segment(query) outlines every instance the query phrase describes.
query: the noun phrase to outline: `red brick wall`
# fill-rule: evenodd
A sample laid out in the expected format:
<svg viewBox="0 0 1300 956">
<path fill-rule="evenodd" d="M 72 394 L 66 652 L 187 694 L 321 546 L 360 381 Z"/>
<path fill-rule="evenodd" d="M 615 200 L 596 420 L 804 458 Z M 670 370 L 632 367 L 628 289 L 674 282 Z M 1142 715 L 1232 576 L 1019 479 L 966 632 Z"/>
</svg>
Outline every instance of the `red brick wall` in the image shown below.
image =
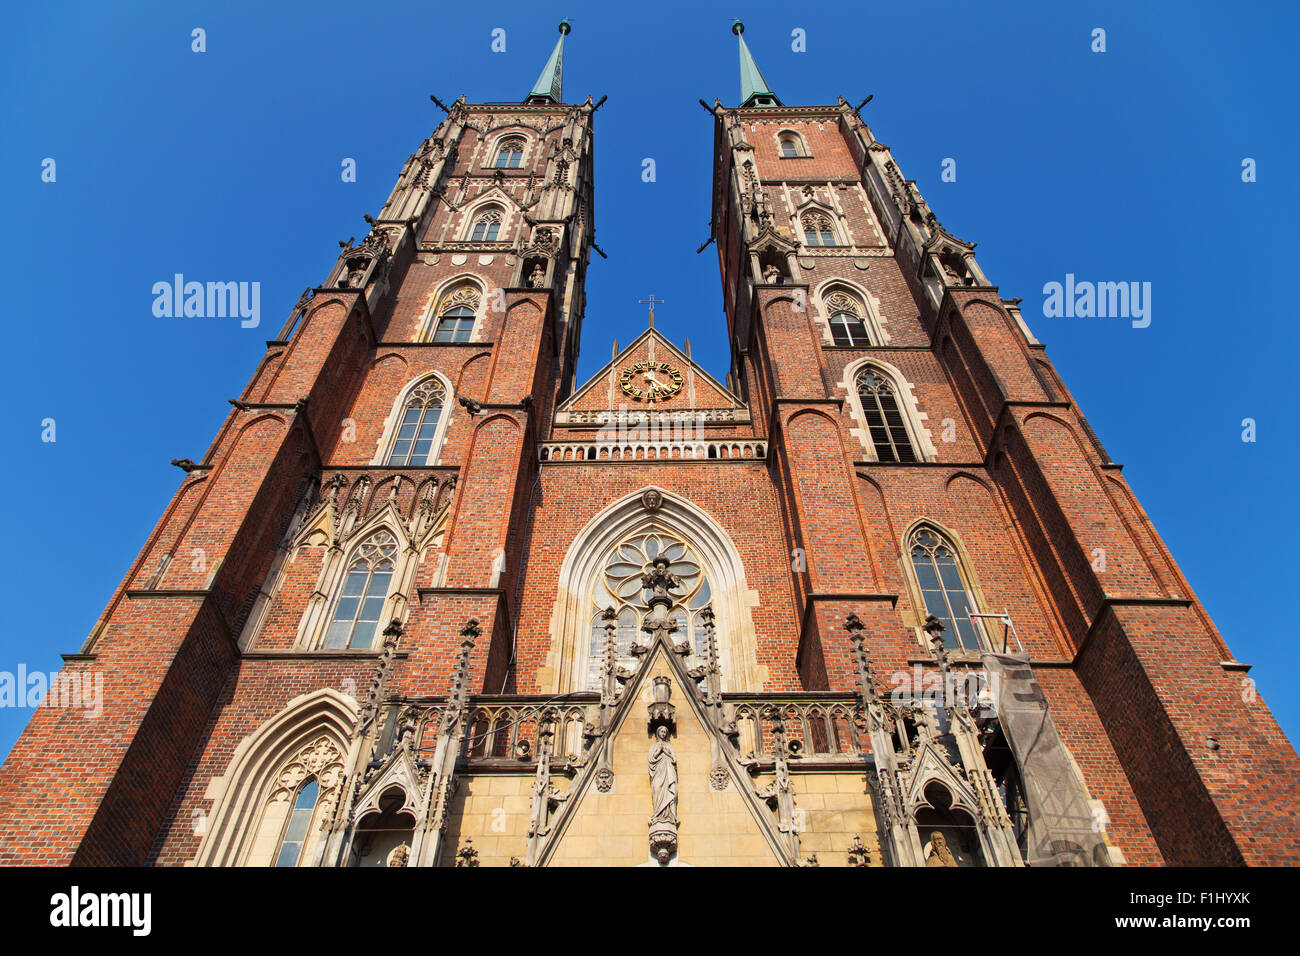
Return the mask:
<svg viewBox="0 0 1300 956">
<path fill-rule="evenodd" d="M 751 351 L 756 420 L 766 421 L 773 404 L 783 410 L 770 455 L 781 506 L 775 512 L 790 546 L 808 548 L 811 580 L 793 582 L 800 627 L 800 672 L 806 684 L 852 685 L 841 618 L 851 609 L 865 620 L 876 674 L 888 675 L 922 654 L 914 629 L 922 615 L 907 580 L 903 536 L 917 519 L 935 520 L 962 545 L 987 611 L 1008 611 L 1034 660 L 1061 730 L 1095 797 L 1106 802 L 1112 838 L 1134 863 L 1282 862 L 1300 853 L 1296 824 L 1283 822 L 1280 808 L 1294 798 L 1300 762 L 1261 701 L 1241 701 L 1240 675 L 1219 665 L 1229 654 L 1125 484 L 1093 438 L 1041 349 L 1026 342 L 993 289 L 954 288 L 941 319 L 920 293 L 913 262 L 873 254 L 864 270 L 857 249 L 836 258 L 799 252 L 802 282 L 814 290 L 830 279 L 850 280 L 877 299 L 890 347 L 849 350 L 824 347 L 813 327 L 813 316 L 790 308 L 790 293 L 763 292 L 753 306 L 745 296 L 728 297 L 729 324 Z M 840 123 L 819 118 L 752 119 L 740 116 L 747 140 L 778 232 L 789 234 L 788 188 L 798 207 L 804 184 L 824 203 L 834 189 L 854 241 L 865 246 L 881 217 L 838 183 L 860 177 Z M 839 442 L 815 429 L 785 425 L 821 397 L 843 398 L 838 386 L 850 361 L 874 356 L 899 368 L 916 395 L 939 460 L 914 466 L 873 464 L 862 450 L 846 407 L 838 410 Z M 727 292 L 739 281 L 738 204 L 728 196 L 720 252 Z M 876 591 L 897 601 L 885 620 L 873 595 L 819 597 L 819 571 L 846 590 Z M 774 132 L 791 127 L 804 135 L 812 158 L 780 159 Z M 844 463 L 856 461 L 855 502 L 846 505 L 838 476 Z M 941 440 L 944 419 L 952 420 L 955 441 Z"/>
</svg>

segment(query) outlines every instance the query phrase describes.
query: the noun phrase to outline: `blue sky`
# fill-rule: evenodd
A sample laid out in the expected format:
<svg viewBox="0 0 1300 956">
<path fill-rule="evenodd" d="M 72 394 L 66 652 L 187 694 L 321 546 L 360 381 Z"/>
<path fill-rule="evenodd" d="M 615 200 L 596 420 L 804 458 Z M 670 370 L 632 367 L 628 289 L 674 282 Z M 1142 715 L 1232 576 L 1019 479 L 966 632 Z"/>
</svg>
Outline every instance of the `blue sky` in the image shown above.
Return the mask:
<svg viewBox="0 0 1300 956">
<path fill-rule="evenodd" d="M 788 105 L 875 97 L 863 115 L 951 232 L 978 243 L 980 264 L 1006 297 L 1024 296 L 1025 315 L 1239 659 L 1253 664 L 1260 690 L 1294 740 L 1300 727 L 1300 703 L 1287 675 L 1300 664 L 1291 541 L 1297 530 L 1293 314 L 1279 305 L 1294 269 L 1290 225 L 1297 220 L 1297 6 L 1287 3 L 1220 7 L 1207 3 L 1114 3 L 736 4 L 491 4 L 450 16 L 444 4 L 393 2 L 368 6 L 324 0 L 274 5 L 239 3 L 23 4 L 7 12 L 0 59 L 0 190 L 10 225 L 5 231 L 7 372 L 3 377 L 3 600 L 0 671 L 57 669 L 61 652 L 76 652 L 181 479 L 170 458 L 200 458 L 302 288 L 323 281 L 344 238 L 363 235 L 405 160 L 442 116 L 428 100 L 520 101 L 554 45 L 558 16 L 571 16 L 565 99 L 610 96 L 596 119 L 596 240 L 611 257 L 590 267 L 582 376 L 644 328 L 646 293 L 666 298 L 657 323 L 676 342 L 689 334 L 697 360 L 720 378 L 726 372 L 726 341 L 715 255 L 694 253 L 708 233 L 712 122 L 695 101 L 738 100 L 737 52 L 729 18 L 744 16 L 747 40 L 769 82 Z M 151 286 L 179 272 L 198 279 L 261 282 L 262 326 L 245 330 L 236 319 L 155 319 Z M 1152 325 L 1136 330 L 1124 319 L 1043 318 L 1042 286 L 1069 273 L 1081 279 L 1152 282 Z M 0 754 L 6 754 L 31 712 L 0 707 Z M 1258 182 L 1241 182 L 1242 158 L 1257 160 Z M 207 53 L 191 52 L 192 28 L 206 29 Z M 344 157 L 357 160 L 358 182 L 340 181 Z M 944 158 L 957 159 L 957 182 L 939 181 Z M 1095 27 L 1106 29 L 1107 52 L 1090 52 Z M 491 52 L 491 31 L 506 29 L 506 53 Z M 1242 442 L 1242 419 L 1257 420 L 1257 442 Z M 657 182 L 641 182 L 644 157 L 656 159 Z M 55 418 L 57 442 L 40 440 L 44 418 Z M 57 181 L 40 181 L 44 158 L 56 160 Z M 806 31 L 806 53 L 791 50 L 794 29 Z"/>
</svg>

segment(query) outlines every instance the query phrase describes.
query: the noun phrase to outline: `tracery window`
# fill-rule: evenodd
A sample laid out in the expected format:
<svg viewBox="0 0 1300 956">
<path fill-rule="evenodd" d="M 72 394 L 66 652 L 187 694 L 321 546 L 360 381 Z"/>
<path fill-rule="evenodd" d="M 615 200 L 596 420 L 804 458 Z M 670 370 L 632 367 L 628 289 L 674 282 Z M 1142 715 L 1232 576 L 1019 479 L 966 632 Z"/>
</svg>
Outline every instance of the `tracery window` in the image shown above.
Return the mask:
<svg viewBox="0 0 1300 956">
<path fill-rule="evenodd" d="M 305 782 L 298 791 L 291 811 L 285 823 L 274 865 L 278 867 L 293 867 L 298 865 L 315 808 L 319 791 L 317 780 L 313 777 Z"/>
<path fill-rule="evenodd" d="M 517 168 L 521 166 L 524 149 L 524 143 L 522 139 L 512 137 L 502 141 L 499 145 L 494 165 L 497 168 Z"/>
<path fill-rule="evenodd" d="M 633 535 L 611 551 L 593 587 L 591 626 L 585 687 L 590 690 L 600 689 L 606 642 L 604 610 L 613 606 L 617 615 L 618 664 L 632 668 L 636 662 L 629 649 L 633 641 L 645 642 L 647 638 L 640 629 L 649 611 L 648 601 L 652 592 L 642 586 L 642 575 L 649 571 L 655 558 L 661 555 L 669 561 L 668 570 L 682 581 L 682 588 L 671 590 L 675 601 L 668 616 L 678 627 L 672 638 L 678 643 L 687 642 L 691 648 L 690 667 L 706 663 L 708 658 L 702 612 L 712 599 L 712 588 L 699 557 L 691 547 L 671 534 L 655 530 Z M 725 629 L 718 627 L 715 633 L 720 666 L 724 656 L 721 641 Z"/>
<path fill-rule="evenodd" d="M 481 300 L 481 289 L 469 281 L 458 285 L 441 298 L 432 314 L 436 316 L 436 321 L 432 325 L 432 339 L 435 343 L 466 342 L 470 341 Z M 427 330 L 425 336 L 431 335 Z"/>
<path fill-rule="evenodd" d="M 420 383 L 409 396 L 388 461 L 388 465 L 403 466 L 413 465 L 420 466 L 433 463 L 437 428 L 446 400 L 445 388 L 437 378 L 430 378 Z"/>
<path fill-rule="evenodd" d="M 910 555 L 927 612 L 938 618 L 945 628 L 942 636 L 945 646 L 952 649 L 980 650 L 981 646 L 969 614 L 977 608 L 964 581 L 956 554 L 950 543 L 929 527 L 921 526 L 914 531 L 909 540 Z"/>
<path fill-rule="evenodd" d="M 863 317 L 860 304 L 850 296 L 840 291 L 828 296 L 824 304 L 826 312 L 830 314 L 829 322 L 834 343 L 838 346 L 857 347 L 868 347 L 871 343 Z"/>
<path fill-rule="evenodd" d="M 491 208 L 479 215 L 474 224 L 471 236 L 471 241 L 480 242 L 489 242 L 497 240 L 502 222 L 502 214 L 499 209 Z"/>
<path fill-rule="evenodd" d="M 372 648 L 384 604 L 387 597 L 397 554 L 397 544 L 392 534 L 385 530 L 372 535 L 358 548 L 348 569 L 341 593 L 326 637 L 325 649 Z"/>
<path fill-rule="evenodd" d="M 834 229 L 829 217 L 821 213 L 812 213 L 801 217 L 805 236 L 805 243 L 810 246 L 832 246 L 837 244 Z"/>
<path fill-rule="evenodd" d="M 914 462 L 918 460 L 898 402 L 897 390 L 893 382 L 874 367 L 865 367 L 856 375 L 855 382 L 869 432 L 878 460 L 888 462 Z"/>
<path fill-rule="evenodd" d="M 327 687 L 299 696 L 251 732 L 235 750 L 223 776 L 208 791 L 216 798 L 206 819 L 194 864 L 201 866 L 298 866 L 319 864 L 331 832 L 321 825 L 332 816 L 347 776 L 344 769 L 349 737 L 355 727 L 359 706 L 356 699 Z"/>
<path fill-rule="evenodd" d="M 781 136 L 780 141 L 780 150 L 782 158 L 796 158 L 804 155 L 799 138 L 793 134 L 788 133 Z"/>
</svg>

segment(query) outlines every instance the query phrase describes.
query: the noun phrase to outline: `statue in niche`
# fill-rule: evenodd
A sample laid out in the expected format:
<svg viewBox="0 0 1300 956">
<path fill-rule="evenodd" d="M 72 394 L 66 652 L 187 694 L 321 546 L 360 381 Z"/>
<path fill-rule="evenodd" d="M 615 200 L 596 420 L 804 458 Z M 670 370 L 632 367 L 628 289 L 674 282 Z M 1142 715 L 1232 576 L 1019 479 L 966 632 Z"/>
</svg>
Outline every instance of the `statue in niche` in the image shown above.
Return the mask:
<svg viewBox="0 0 1300 956">
<path fill-rule="evenodd" d="M 394 742 L 393 747 L 393 751 L 400 751 L 404 750 L 410 752 L 414 750 L 414 742 L 415 728 L 414 724 L 408 722 L 402 725 L 399 731 L 399 735 Z"/>
<path fill-rule="evenodd" d="M 360 288 L 364 278 L 366 270 L 369 264 L 368 260 L 357 260 L 348 263 L 345 276 L 342 282 L 340 283 L 341 287 L 354 288 Z"/>
<path fill-rule="evenodd" d="M 930 836 L 931 840 L 931 851 L 926 863 L 926 867 L 957 867 L 958 863 L 947 845 L 945 835 L 937 831 L 932 831 Z"/>
<path fill-rule="evenodd" d="M 545 276 L 545 271 L 541 264 L 536 264 L 528 278 L 529 286 L 537 289 L 543 285 Z"/>
<path fill-rule="evenodd" d="M 398 868 L 407 867 L 409 862 L 410 850 L 409 846 L 404 842 L 395 847 L 388 857 L 387 866 L 391 868 Z"/>
<path fill-rule="evenodd" d="M 765 284 L 779 284 L 781 279 L 781 274 L 778 268 L 774 265 L 767 265 L 763 271 L 763 279 Z"/>
<path fill-rule="evenodd" d="M 651 850 L 660 864 L 667 864 L 676 848 L 678 780 L 676 756 L 672 744 L 668 742 L 669 730 L 664 723 L 656 727 L 654 741 L 651 745 L 648 756 L 648 769 L 651 782 L 652 812 L 649 822 Z"/>
</svg>

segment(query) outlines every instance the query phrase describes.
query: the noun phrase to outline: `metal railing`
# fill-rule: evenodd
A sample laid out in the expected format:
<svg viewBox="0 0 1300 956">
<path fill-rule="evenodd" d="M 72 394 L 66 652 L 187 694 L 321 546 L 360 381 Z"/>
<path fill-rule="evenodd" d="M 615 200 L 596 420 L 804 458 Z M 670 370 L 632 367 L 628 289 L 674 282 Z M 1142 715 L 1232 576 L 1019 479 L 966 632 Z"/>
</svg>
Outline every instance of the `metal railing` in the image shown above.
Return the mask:
<svg viewBox="0 0 1300 956">
<path fill-rule="evenodd" d="M 995 653 L 1023 653 L 1023 648 L 1015 630 L 1014 623 L 1006 610 L 1000 613 L 979 613 L 967 611 L 973 630 L 979 635 L 984 646 L 979 649 Z M 1000 640 L 989 634 L 985 621 L 996 621 L 1002 625 L 1002 632 Z M 1014 640 L 1014 652 L 1010 645 L 1011 640 Z"/>
</svg>

